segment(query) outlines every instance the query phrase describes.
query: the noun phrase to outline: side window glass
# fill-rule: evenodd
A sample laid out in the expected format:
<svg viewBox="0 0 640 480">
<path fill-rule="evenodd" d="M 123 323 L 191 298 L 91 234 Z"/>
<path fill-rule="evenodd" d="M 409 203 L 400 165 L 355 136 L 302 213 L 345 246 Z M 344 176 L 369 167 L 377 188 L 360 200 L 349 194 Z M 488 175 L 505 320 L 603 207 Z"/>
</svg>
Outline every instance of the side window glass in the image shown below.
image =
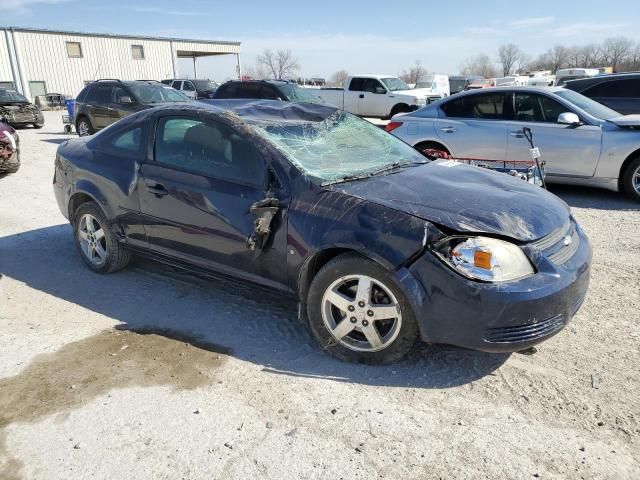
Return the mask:
<svg viewBox="0 0 640 480">
<path fill-rule="evenodd" d="M 365 79 L 361 78 L 352 78 L 352 79 L 349 86 L 349 91 L 364 91 L 364 87 L 363 89 Z"/>
<path fill-rule="evenodd" d="M 116 150 L 122 153 L 127 153 L 131 154 L 142 153 L 145 145 L 142 126 L 131 128 L 113 135 L 112 135 L 108 141 L 108 145 L 111 150 Z"/>
<path fill-rule="evenodd" d="M 180 90 L 182 85 L 182 81 L 174 81 L 172 85 L 171 85 L 173 89 Z"/>
<path fill-rule="evenodd" d="M 186 91 L 195 91 L 195 88 L 192 82 L 186 81 L 183 84 L 183 90 Z"/>
<path fill-rule="evenodd" d="M 76 98 L 76 102 L 80 103 L 85 101 L 89 90 L 90 90 L 91 87 L 85 87 Z"/>
<path fill-rule="evenodd" d="M 262 87 L 261 94 L 260 98 L 270 100 L 278 100 L 282 97 L 281 96 L 278 91 L 274 87 L 266 85 Z"/>
<path fill-rule="evenodd" d="M 453 100 L 446 103 L 440 108 L 443 110 L 447 117 L 462 117 L 463 107 L 463 99 L 456 99 L 458 100 Z"/>
<path fill-rule="evenodd" d="M 560 103 L 546 96 L 539 96 L 541 106 L 544 119 L 545 122 L 552 123 L 557 123 L 558 118 L 560 114 L 570 111 L 569 109 Z"/>
<path fill-rule="evenodd" d="M 224 99 L 235 98 L 237 88 L 235 82 L 230 84 L 226 84 L 222 86 L 217 89 L 215 94 L 215 98 L 220 99 Z"/>
<path fill-rule="evenodd" d="M 364 79 L 362 91 L 368 92 L 371 93 L 376 93 L 376 89 L 379 88 L 383 88 L 382 84 L 376 79 L 366 78 L 368 79 Z"/>
<path fill-rule="evenodd" d="M 621 98 L 640 97 L 640 79 L 635 80 L 633 79 L 627 79 L 623 80 L 607 81 L 594 86 L 586 90 L 585 94 L 590 97 L 604 97 Z"/>
<path fill-rule="evenodd" d="M 110 102 L 111 98 L 112 86 L 108 85 L 94 85 L 91 89 L 87 99 L 88 103 L 94 102 L 97 104 L 106 104 Z"/>
<path fill-rule="evenodd" d="M 503 111 L 505 95 L 501 93 L 499 94 L 489 94 L 468 96 L 463 98 L 463 103 L 462 116 L 466 118 L 475 118 L 499 120 L 503 119 Z"/>
<path fill-rule="evenodd" d="M 132 98 L 130 94 L 126 92 L 123 88 L 119 87 L 114 87 L 116 88 L 113 88 L 112 98 L 112 102 L 115 103 L 122 103 L 122 97 L 127 97 Z"/>
<path fill-rule="evenodd" d="M 244 184 L 259 186 L 264 185 L 264 164 L 256 149 L 230 127 L 211 121 L 185 117 L 167 117 L 160 120 L 156 142 L 155 157 L 157 162 L 207 176 Z"/>
<path fill-rule="evenodd" d="M 515 93 L 515 121 L 532 122 L 540 122 L 544 121 L 544 116 L 540 104 L 538 95 L 526 93 Z"/>
<path fill-rule="evenodd" d="M 260 95 L 261 85 L 257 83 L 244 83 L 238 85 L 236 98 L 256 99 L 260 99 Z"/>
</svg>

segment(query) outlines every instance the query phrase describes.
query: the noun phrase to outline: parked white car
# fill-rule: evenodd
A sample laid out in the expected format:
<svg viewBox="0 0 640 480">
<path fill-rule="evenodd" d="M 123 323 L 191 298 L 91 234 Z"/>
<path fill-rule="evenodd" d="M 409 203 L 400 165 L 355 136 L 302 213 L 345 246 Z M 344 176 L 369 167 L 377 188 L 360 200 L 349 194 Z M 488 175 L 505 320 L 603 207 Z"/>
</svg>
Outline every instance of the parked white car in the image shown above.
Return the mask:
<svg viewBox="0 0 640 480">
<path fill-rule="evenodd" d="M 367 117 L 388 118 L 396 114 L 415 110 L 442 98 L 440 94 L 432 94 L 430 89 L 412 89 L 404 82 L 397 77 L 384 75 L 358 75 L 348 77 L 343 88 L 321 88 L 314 92 L 326 102 L 355 115 Z"/>
<path fill-rule="evenodd" d="M 450 91 L 449 76 L 444 74 L 432 74 L 419 78 L 414 88 L 429 90 L 433 96 L 439 95 L 443 98 L 450 96 Z"/>
<path fill-rule="evenodd" d="M 625 116 L 569 89 L 557 87 L 502 87 L 464 92 L 409 114 L 394 116 L 386 130 L 421 151 L 436 150 L 457 157 L 496 160 L 512 160 L 521 161 L 530 159 L 529 145 L 524 136 L 523 127 L 530 128 L 546 164 L 546 182 L 599 187 L 615 191 L 624 191 L 640 202 L 640 115 Z"/>
<path fill-rule="evenodd" d="M 524 75 L 516 75 L 514 76 L 510 76 L 497 78 L 493 81 L 495 86 L 527 86 L 529 79 L 529 77 Z"/>
</svg>

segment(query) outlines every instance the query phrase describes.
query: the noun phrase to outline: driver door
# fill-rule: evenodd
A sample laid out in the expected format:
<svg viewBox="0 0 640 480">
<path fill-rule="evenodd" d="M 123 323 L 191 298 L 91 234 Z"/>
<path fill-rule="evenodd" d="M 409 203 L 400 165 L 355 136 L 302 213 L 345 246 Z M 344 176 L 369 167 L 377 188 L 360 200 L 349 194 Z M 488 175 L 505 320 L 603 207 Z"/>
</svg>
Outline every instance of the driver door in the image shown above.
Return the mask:
<svg viewBox="0 0 640 480">
<path fill-rule="evenodd" d="M 381 82 L 374 78 L 364 78 L 363 81 L 362 90 L 358 97 L 358 115 L 360 116 L 381 117 L 386 115 L 389 109 L 387 106 L 387 98 L 386 96 L 387 90 Z"/>
<path fill-rule="evenodd" d="M 530 160 L 529 145 L 523 134 L 523 127 L 528 127 L 532 130 L 534 145 L 540 148 L 540 160 L 546 162 L 545 170 L 548 176 L 593 177 L 598 161 L 601 149 L 601 127 L 592 125 L 575 126 L 556 123 L 560 113 L 572 112 L 569 108 L 547 95 L 527 92 L 514 92 L 514 120 L 508 124 L 508 145 L 507 158 L 513 160 Z"/>
<path fill-rule="evenodd" d="M 141 164 L 138 181 L 141 211 L 145 219 L 145 228 L 151 250 L 190 264 L 282 288 L 286 281 L 286 236 L 286 202 L 282 198 L 271 226 L 271 235 L 263 248 L 252 248 L 250 240 L 255 233 L 257 216 L 251 211 L 253 206 L 271 196 L 266 164 L 256 149 L 236 131 L 225 125 L 201 116 L 178 115 L 160 117 L 157 125 L 153 160 Z"/>
</svg>

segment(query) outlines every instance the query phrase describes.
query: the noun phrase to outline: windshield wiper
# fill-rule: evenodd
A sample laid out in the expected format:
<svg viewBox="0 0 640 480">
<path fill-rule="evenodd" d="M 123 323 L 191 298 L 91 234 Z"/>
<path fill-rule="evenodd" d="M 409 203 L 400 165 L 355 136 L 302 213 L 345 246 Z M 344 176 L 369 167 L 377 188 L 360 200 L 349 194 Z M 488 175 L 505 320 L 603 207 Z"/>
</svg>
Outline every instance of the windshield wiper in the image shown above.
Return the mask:
<svg viewBox="0 0 640 480">
<path fill-rule="evenodd" d="M 360 175 L 349 175 L 339 178 L 335 180 L 322 183 L 322 186 L 326 186 L 341 183 L 360 180 L 368 178 L 375 176 L 400 168 L 412 166 L 422 165 L 429 162 L 426 161 L 422 162 L 417 162 L 404 161 L 400 162 L 395 162 L 391 164 L 387 165 Z"/>
</svg>

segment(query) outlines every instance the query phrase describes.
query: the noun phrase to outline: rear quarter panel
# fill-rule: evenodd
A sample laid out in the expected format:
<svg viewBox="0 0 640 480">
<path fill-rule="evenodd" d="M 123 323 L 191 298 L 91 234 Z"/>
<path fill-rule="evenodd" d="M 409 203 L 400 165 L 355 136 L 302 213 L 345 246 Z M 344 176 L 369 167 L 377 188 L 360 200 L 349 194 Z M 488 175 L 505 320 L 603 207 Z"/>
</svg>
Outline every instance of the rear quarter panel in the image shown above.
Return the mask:
<svg viewBox="0 0 640 480">
<path fill-rule="evenodd" d="M 618 127 L 607 122 L 602 125 L 602 147 L 600 159 L 596 168 L 595 177 L 610 178 L 618 178 L 621 173 L 621 169 L 626 159 L 633 154 L 640 154 L 640 130 L 633 130 Z"/>
</svg>

